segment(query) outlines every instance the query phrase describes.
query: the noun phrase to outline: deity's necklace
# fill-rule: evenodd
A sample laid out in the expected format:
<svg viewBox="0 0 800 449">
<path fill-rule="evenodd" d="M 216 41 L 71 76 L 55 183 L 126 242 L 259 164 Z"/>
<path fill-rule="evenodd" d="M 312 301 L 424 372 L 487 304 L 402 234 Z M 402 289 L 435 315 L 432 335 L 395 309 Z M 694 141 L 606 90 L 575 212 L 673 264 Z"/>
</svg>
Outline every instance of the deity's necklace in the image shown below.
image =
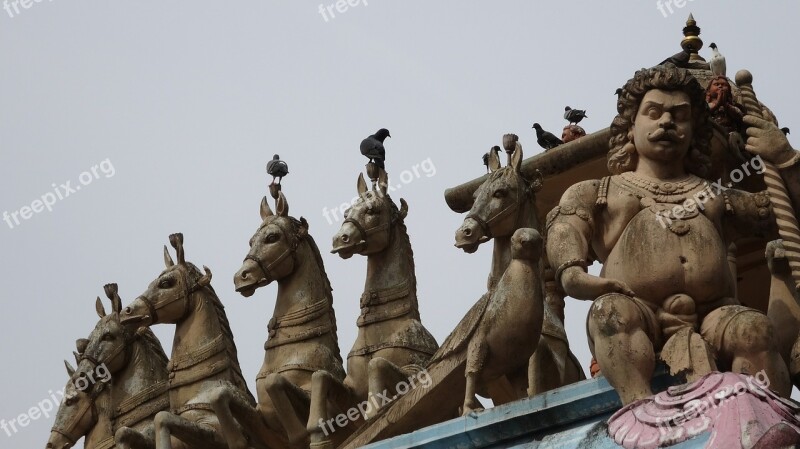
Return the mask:
<svg viewBox="0 0 800 449">
<path fill-rule="evenodd" d="M 684 219 L 696 217 L 700 212 L 698 207 L 683 207 L 688 195 L 707 182 L 701 178 L 692 175 L 688 175 L 682 179 L 671 181 L 660 181 L 649 179 L 631 172 L 624 172 L 619 177 L 618 185 L 639 199 L 641 208 L 646 209 L 655 214 L 657 219 L 665 228 L 678 235 L 684 235 L 690 231 L 690 225 Z M 674 208 L 680 208 L 680 216 L 676 215 Z"/>
</svg>

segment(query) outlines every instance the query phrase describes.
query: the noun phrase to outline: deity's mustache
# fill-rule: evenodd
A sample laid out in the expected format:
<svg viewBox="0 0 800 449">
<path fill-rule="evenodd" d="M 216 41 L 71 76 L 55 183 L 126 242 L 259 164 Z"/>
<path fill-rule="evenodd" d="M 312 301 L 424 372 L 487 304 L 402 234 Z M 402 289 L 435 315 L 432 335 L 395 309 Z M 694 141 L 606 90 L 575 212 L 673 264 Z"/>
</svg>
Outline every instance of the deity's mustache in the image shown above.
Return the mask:
<svg viewBox="0 0 800 449">
<path fill-rule="evenodd" d="M 679 134 L 676 130 L 672 129 L 659 128 L 655 131 L 647 136 L 648 141 L 652 142 L 659 141 L 668 140 L 674 142 L 680 142 L 686 137 L 682 134 Z"/>
</svg>

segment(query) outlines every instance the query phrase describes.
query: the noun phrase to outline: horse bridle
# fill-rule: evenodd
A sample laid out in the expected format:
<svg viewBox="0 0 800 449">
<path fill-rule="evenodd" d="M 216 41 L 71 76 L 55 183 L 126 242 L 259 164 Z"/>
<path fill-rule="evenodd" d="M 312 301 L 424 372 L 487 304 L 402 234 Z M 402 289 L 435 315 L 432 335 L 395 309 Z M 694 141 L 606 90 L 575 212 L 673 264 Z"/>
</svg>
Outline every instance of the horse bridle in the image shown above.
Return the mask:
<svg viewBox="0 0 800 449">
<path fill-rule="evenodd" d="M 151 318 L 151 322 L 158 322 L 158 310 L 163 308 L 174 302 L 185 298 L 184 307 L 184 311 L 177 320 L 180 320 L 188 315 L 190 311 L 190 303 L 189 299 L 191 294 L 208 285 L 208 283 L 199 281 L 190 287 L 189 286 L 189 278 L 188 273 L 186 273 L 184 285 L 186 286 L 183 296 L 177 294 L 175 297 L 166 299 L 156 302 L 154 302 L 144 294 L 140 295 L 137 299 L 143 300 L 148 309 L 148 313 Z"/>
<path fill-rule="evenodd" d="M 275 280 L 271 273 L 273 268 L 283 261 L 285 259 L 290 256 L 296 261 L 296 252 L 300 242 L 300 238 L 297 233 L 294 233 L 294 237 L 292 242 L 286 250 L 277 257 L 277 258 L 266 265 L 260 259 L 249 252 L 245 257 L 244 260 L 250 260 L 256 263 L 262 271 L 264 276 L 268 281 Z M 268 226 L 268 223 L 264 223 L 256 232 L 257 235 L 264 226 Z M 282 227 L 281 229 L 285 235 L 285 231 Z"/>
<path fill-rule="evenodd" d="M 493 216 L 485 220 L 476 214 L 474 213 L 469 213 L 464 219 L 471 219 L 478 223 L 487 238 L 488 239 L 494 238 L 491 231 L 491 223 L 504 218 L 510 214 L 516 207 L 517 213 L 517 219 L 522 212 L 523 196 L 519 191 L 517 191 L 515 201 L 503 209 Z M 530 196 L 531 192 L 530 188 L 525 188 L 524 197 Z"/>
<path fill-rule="evenodd" d="M 104 385 L 94 387 L 89 395 L 89 399 L 85 405 L 83 404 L 78 408 L 78 412 L 71 417 L 63 427 L 55 425 L 50 430 L 63 436 L 69 441 L 71 445 L 75 445 L 79 439 L 83 437 L 83 435 L 79 436 L 70 435 L 70 433 L 86 413 L 87 409 L 91 409 L 91 421 L 96 423 L 99 417 L 95 402 L 97 398 L 103 390 L 105 386 L 105 382 L 99 382 Z M 95 382 L 95 386 L 98 382 Z"/>
</svg>

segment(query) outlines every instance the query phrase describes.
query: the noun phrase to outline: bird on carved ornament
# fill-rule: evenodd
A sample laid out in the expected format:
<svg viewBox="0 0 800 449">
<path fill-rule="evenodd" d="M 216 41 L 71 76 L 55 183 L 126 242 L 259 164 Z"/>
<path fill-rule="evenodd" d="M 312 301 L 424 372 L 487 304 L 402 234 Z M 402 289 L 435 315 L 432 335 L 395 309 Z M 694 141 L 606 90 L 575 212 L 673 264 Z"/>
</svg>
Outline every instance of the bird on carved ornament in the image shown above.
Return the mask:
<svg viewBox="0 0 800 449">
<path fill-rule="evenodd" d="M 377 167 L 385 169 L 385 154 L 384 141 L 386 137 L 391 137 L 390 133 L 387 129 L 382 128 L 373 135 L 371 135 L 363 140 L 360 145 L 361 154 L 369 158 L 370 162 L 374 163 Z"/>
<path fill-rule="evenodd" d="M 690 60 L 690 54 L 686 51 L 682 51 L 677 53 L 661 62 L 659 65 L 664 65 L 670 63 L 674 65 L 679 68 L 687 68 Z"/>
<path fill-rule="evenodd" d="M 266 164 L 266 170 L 269 175 L 273 176 L 272 184 L 275 184 L 275 178 L 278 178 L 277 184 L 280 184 L 282 177 L 286 176 L 289 172 L 288 169 L 288 165 L 284 161 L 280 160 L 280 156 L 276 153 L 270 161 Z"/>
<path fill-rule="evenodd" d="M 585 110 L 572 109 L 570 106 L 566 106 L 565 109 L 564 118 L 569 121 L 570 124 L 577 124 L 584 119 L 588 117 Z"/>
<path fill-rule="evenodd" d="M 712 50 L 712 56 L 709 63 L 711 70 L 714 75 L 719 75 L 726 76 L 726 60 L 724 56 L 719 52 L 718 48 L 715 43 L 711 43 L 709 46 Z"/>
<path fill-rule="evenodd" d="M 491 151 L 489 152 L 485 153 L 482 157 L 483 161 L 483 163 L 486 167 L 488 173 L 490 171 L 489 166 L 489 162 L 490 152 L 492 151 L 494 151 L 498 156 L 501 150 L 502 149 L 498 146 L 493 146 L 490 150 Z"/>
<path fill-rule="evenodd" d="M 534 123 L 532 127 L 536 130 L 537 138 L 537 142 L 540 146 L 546 150 L 549 150 L 563 144 L 563 141 L 550 132 L 543 130 L 539 123 Z"/>
</svg>

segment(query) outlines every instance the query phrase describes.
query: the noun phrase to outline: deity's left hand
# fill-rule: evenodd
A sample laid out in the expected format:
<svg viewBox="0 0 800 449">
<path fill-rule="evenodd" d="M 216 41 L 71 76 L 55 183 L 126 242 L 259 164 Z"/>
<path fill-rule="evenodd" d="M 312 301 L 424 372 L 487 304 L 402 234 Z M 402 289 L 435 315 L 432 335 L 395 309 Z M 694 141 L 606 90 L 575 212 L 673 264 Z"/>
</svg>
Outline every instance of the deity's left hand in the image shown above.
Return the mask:
<svg viewBox="0 0 800 449">
<path fill-rule="evenodd" d="M 774 123 L 749 114 L 744 116 L 743 122 L 748 126 L 746 132 L 748 136 L 745 149 L 751 153 L 760 156 L 765 160 L 774 164 L 781 164 L 787 161 L 793 157 L 795 153 L 785 135 Z"/>
</svg>

